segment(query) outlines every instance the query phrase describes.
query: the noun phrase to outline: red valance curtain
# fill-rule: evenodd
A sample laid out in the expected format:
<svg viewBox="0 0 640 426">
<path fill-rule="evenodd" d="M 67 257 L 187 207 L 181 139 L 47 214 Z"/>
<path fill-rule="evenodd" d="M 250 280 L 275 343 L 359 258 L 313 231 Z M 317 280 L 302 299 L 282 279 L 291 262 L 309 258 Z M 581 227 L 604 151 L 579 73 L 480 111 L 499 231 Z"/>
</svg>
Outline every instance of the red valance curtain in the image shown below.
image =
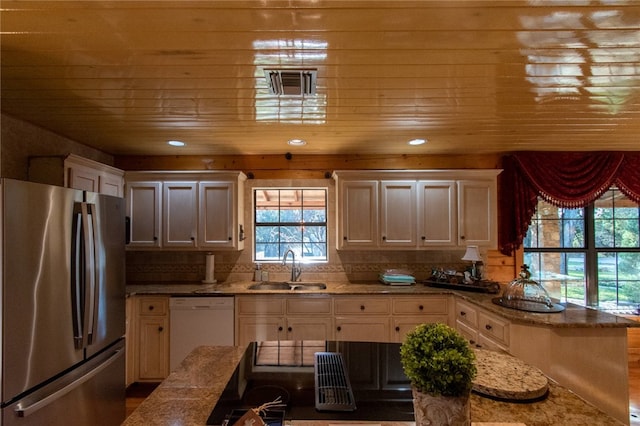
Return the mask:
<svg viewBox="0 0 640 426">
<path fill-rule="evenodd" d="M 593 202 L 612 186 L 616 185 L 626 196 L 640 204 L 640 153 L 612 152 L 521 152 L 503 158 L 503 171 L 499 179 L 500 197 L 499 217 L 500 229 L 500 251 L 508 256 L 521 245 L 535 211 L 538 195 L 557 207 L 574 208 L 583 207 Z"/>
</svg>

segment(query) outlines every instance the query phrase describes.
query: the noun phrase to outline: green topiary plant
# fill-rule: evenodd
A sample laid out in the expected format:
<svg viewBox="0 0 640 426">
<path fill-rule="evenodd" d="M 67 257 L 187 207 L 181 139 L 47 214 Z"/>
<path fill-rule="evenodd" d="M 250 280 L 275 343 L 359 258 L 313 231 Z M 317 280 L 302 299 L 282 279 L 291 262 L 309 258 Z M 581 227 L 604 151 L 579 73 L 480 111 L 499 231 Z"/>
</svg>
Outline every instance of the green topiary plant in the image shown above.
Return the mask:
<svg viewBox="0 0 640 426">
<path fill-rule="evenodd" d="M 435 396 L 462 396 L 471 392 L 472 382 L 477 372 L 475 364 L 475 355 L 468 343 L 457 331 L 447 325 L 439 323 L 420 325 L 407 334 L 400 350 L 401 360 L 405 374 L 418 391 Z"/>
</svg>

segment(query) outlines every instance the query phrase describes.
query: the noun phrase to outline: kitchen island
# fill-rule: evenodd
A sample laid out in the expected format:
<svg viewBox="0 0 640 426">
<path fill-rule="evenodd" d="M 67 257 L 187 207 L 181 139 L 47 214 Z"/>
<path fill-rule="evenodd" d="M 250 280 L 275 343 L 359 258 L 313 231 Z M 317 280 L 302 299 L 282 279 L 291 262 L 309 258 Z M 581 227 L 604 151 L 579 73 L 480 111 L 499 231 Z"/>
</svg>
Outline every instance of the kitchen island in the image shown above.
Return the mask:
<svg viewBox="0 0 640 426">
<path fill-rule="evenodd" d="M 216 347 L 200 346 L 189 354 L 182 363 L 124 422 L 122 426 L 203 426 L 245 351 L 245 347 Z M 596 425 L 605 426 L 622 424 L 556 383 L 549 380 L 549 396 L 542 401 L 525 403 L 514 403 L 502 402 L 472 394 L 471 401 L 471 417 L 473 422 L 523 423 L 530 426 L 569 425 Z M 292 425 L 326 425 L 330 422 L 304 421 L 296 422 L 293 418 Z M 385 425 L 413 423 L 392 423 L 382 422 Z"/>
</svg>

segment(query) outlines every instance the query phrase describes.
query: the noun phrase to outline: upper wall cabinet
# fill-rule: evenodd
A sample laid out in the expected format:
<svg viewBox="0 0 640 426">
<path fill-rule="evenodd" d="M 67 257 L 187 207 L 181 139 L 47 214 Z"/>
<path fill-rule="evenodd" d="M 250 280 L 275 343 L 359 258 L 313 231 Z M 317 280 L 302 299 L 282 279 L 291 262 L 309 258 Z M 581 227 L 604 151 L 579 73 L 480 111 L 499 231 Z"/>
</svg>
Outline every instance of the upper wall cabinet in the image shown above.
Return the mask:
<svg viewBox="0 0 640 426">
<path fill-rule="evenodd" d="M 124 171 L 104 164 L 72 154 L 65 156 L 38 156 L 29 158 L 29 181 L 61 186 L 120 197 L 124 197 Z"/>
<path fill-rule="evenodd" d="M 243 189 L 246 178 L 242 172 L 126 172 L 126 181 L 127 207 L 130 220 L 130 248 L 201 249 L 240 250 L 244 248 L 243 199 Z"/>
<path fill-rule="evenodd" d="M 497 176 L 501 170 L 459 170 L 381 171 L 336 171 L 333 176 L 337 183 L 337 249 L 385 249 L 454 248 L 471 244 L 492 248 L 497 247 Z"/>
</svg>

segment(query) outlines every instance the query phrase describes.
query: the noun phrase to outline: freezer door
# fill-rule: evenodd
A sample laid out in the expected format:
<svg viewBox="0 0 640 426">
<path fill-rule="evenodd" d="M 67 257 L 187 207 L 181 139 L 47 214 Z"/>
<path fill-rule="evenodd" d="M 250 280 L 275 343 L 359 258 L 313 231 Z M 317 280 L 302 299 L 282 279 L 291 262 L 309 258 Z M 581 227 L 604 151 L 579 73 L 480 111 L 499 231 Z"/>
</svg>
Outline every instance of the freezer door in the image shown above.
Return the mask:
<svg viewBox="0 0 640 426">
<path fill-rule="evenodd" d="M 124 377 L 125 371 L 124 340 L 113 347 L 43 388 L 16 402 L 2 409 L 2 426 L 116 426 L 123 422 L 126 414 Z"/>
<path fill-rule="evenodd" d="M 2 180 L 0 184 L 2 220 L 2 350 L 2 403 L 6 402 L 30 388 L 82 361 L 84 352 L 75 348 L 71 304 L 70 266 L 72 215 L 74 204 L 82 201 L 82 192 L 65 188 L 11 180 Z"/>
</svg>

